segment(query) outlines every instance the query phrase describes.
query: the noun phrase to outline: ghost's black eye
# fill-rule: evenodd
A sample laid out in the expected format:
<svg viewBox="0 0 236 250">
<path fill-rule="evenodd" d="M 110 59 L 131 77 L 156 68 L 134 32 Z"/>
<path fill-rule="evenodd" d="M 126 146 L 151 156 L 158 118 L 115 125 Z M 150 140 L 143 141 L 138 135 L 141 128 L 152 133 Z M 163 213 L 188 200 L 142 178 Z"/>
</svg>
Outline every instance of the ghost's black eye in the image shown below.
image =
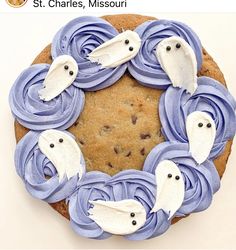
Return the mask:
<svg viewBox="0 0 236 250">
<path fill-rule="evenodd" d="M 179 43 L 178 44 L 177 42 L 176 47 L 178 50 L 181 46 L 181 44 Z"/>
<path fill-rule="evenodd" d="M 203 127 L 203 123 L 198 123 L 198 127 Z"/>
<path fill-rule="evenodd" d="M 59 142 L 62 143 L 63 141 L 62 137 L 61 139 L 60 137 Z"/>
<path fill-rule="evenodd" d="M 54 148 L 54 144 L 52 142 L 50 145 L 51 148 Z"/>
<path fill-rule="evenodd" d="M 180 176 L 176 175 L 178 176 L 175 176 L 175 179 L 178 180 L 180 179 Z"/>
<path fill-rule="evenodd" d="M 135 217 L 135 213 L 131 212 L 133 213 L 130 213 L 131 218 L 132 217 Z"/>
<path fill-rule="evenodd" d="M 172 178 L 172 174 L 169 173 L 167 176 L 169 177 L 167 178 Z"/>
<path fill-rule="evenodd" d="M 168 51 L 172 50 L 171 49 L 171 46 L 167 46 L 166 49 Z"/>
<path fill-rule="evenodd" d="M 127 38 L 125 41 L 125 44 L 129 44 L 129 40 Z"/>
<path fill-rule="evenodd" d="M 66 64 L 64 67 L 65 70 L 68 70 L 69 68 L 68 64 L 67 66 Z"/>
<path fill-rule="evenodd" d="M 211 128 L 212 124 L 211 126 L 211 123 L 208 123 L 207 126 L 207 128 Z"/>
<path fill-rule="evenodd" d="M 137 223 L 134 219 L 132 222 L 133 225 L 136 225 Z"/>
<path fill-rule="evenodd" d="M 75 73 L 73 71 L 69 71 L 69 73 L 71 76 Z"/>
<path fill-rule="evenodd" d="M 133 47 L 129 47 L 129 51 L 133 51 L 134 48 Z"/>
</svg>

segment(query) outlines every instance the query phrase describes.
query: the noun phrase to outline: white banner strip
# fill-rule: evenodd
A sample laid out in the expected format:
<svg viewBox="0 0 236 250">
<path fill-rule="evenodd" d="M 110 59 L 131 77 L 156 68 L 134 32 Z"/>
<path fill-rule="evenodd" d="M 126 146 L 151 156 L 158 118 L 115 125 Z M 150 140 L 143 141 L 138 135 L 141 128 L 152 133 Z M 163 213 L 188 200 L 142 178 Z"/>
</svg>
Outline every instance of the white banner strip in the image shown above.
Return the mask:
<svg viewBox="0 0 236 250">
<path fill-rule="evenodd" d="M 0 12 L 4 13 L 24 13 L 28 12 L 35 13 L 64 12 L 77 13 L 81 15 L 85 15 L 88 13 L 106 12 L 109 13 L 129 13 L 162 12 L 236 12 L 236 7 L 235 0 L 194 0 L 196 1 L 190 0 L 134 0 L 0 0 Z"/>
</svg>

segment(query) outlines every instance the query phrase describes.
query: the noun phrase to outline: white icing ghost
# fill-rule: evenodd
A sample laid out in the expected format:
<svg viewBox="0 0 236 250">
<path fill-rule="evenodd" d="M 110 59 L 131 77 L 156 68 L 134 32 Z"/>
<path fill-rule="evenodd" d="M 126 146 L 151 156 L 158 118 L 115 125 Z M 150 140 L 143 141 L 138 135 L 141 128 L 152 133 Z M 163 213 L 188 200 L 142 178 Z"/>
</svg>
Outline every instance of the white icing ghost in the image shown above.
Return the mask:
<svg viewBox="0 0 236 250">
<path fill-rule="evenodd" d="M 111 68 L 116 67 L 128 61 L 136 56 L 140 48 L 141 44 L 141 40 L 139 36 L 136 32 L 128 30 L 127 30 L 108 41 L 104 43 L 95 49 L 88 55 L 88 59 L 92 62 L 96 62 L 102 65 L 102 67 L 107 68 Z"/>
<path fill-rule="evenodd" d="M 185 186 L 183 178 L 181 173 L 179 169 L 175 163 L 169 160 L 162 160 L 158 165 L 155 171 L 156 180 L 157 186 L 156 201 L 153 208 L 152 208 L 151 212 L 156 212 L 161 209 L 162 209 L 167 213 L 169 214 L 168 220 L 172 217 L 182 204 L 184 198 Z"/>
<path fill-rule="evenodd" d="M 173 36 L 162 40 L 157 46 L 156 51 L 156 55 L 159 62 L 162 68 L 166 73 L 170 79 L 174 87 L 178 87 L 186 89 L 188 93 L 193 94 L 197 87 L 197 63 L 195 54 L 193 50 L 189 44 L 183 39 L 179 37 Z"/>
<path fill-rule="evenodd" d="M 66 133 L 58 130 L 51 129 L 45 131 L 41 133 L 39 137 L 38 144 L 39 148 L 42 152 L 52 163 L 56 169 L 58 173 L 59 177 L 59 181 L 60 183 L 65 175 L 69 179 L 77 174 L 79 174 L 80 179 L 85 171 L 84 167 L 81 163 L 81 154 L 82 154 L 78 145 L 74 139 Z"/>
<path fill-rule="evenodd" d="M 43 83 L 43 88 L 39 90 L 39 98 L 45 101 L 49 101 L 56 97 L 60 94 L 73 83 L 78 73 L 78 66 L 74 58 L 68 55 L 64 55 L 60 56 L 55 59 L 50 67 L 45 79 Z"/>
<path fill-rule="evenodd" d="M 145 209 L 140 202 L 132 199 L 127 199 L 120 201 L 104 201 L 100 200 L 94 201 L 89 202 L 94 206 L 88 210 L 89 214 L 89 217 L 93 220 L 105 231 L 113 234 L 122 235 L 130 234 L 136 231 L 144 225 L 146 220 L 146 213 Z"/>
<path fill-rule="evenodd" d="M 189 142 L 189 149 L 192 156 L 196 161 L 199 164 L 203 163 L 207 158 L 208 157 L 213 146 L 216 134 L 216 127 L 215 123 L 211 117 L 206 112 L 196 111 L 188 115 L 186 122 L 186 130 Z"/>
</svg>

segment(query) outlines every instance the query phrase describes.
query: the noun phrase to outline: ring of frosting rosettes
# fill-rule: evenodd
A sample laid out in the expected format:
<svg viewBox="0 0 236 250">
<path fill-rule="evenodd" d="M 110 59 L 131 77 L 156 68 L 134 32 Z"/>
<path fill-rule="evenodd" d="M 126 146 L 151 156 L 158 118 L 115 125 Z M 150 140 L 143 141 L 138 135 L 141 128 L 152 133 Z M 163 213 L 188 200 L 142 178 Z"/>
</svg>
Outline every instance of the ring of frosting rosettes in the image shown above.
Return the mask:
<svg viewBox="0 0 236 250">
<path fill-rule="evenodd" d="M 31 130 L 21 140 L 16 146 L 15 163 L 17 172 L 25 184 L 27 190 L 32 196 L 50 203 L 54 203 L 65 199 L 68 203 L 71 226 L 78 234 L 89 238 L 104 239 L 114 234 L 123 235 L 130 240 L 141 240 L 154 237 L 163 233 L 169 228 L 172 218 L 183 216 L 206 209 L 211 203 L 213 195 L 220 187 L 220 179 L 213 161 L 224 149 L 227 141 L 234 136 L 236 128 L 236 119 L 235 114 L 236 102 L 224 86 L 213 79 L 206 77 L 196 77 L 202 63 L 202 48 L 199 38 L 188 26 L 179 22 L 164 20 L 147 21 L 133 31 L 127 30 L 120 34 L 113 26 L 104 20 L 96 17 L 80 17 L 70 22 L 58 31 L 52 43 L 53 65 L 41 64 L 33 65 L 24 71 L 17 79 L 10 92 L 10 105 L 14 116 L 18 122 Z M 163 134 L 167 141 L 154 147 L 145 160 L 143 171 L 127 170 L 112 176 L 96 171 L 86 172 L 85 162 L 81 151 L 72 134 L 66 131 L 78 118 L 83 108 L 85 95 L 83 91 L 93 91 L 105 88 L 113 84 L 124 74 L 127 69 L 140 84 L 154 88 L 167 89 L 160 98 L 159 111 Z"/>
</svg>

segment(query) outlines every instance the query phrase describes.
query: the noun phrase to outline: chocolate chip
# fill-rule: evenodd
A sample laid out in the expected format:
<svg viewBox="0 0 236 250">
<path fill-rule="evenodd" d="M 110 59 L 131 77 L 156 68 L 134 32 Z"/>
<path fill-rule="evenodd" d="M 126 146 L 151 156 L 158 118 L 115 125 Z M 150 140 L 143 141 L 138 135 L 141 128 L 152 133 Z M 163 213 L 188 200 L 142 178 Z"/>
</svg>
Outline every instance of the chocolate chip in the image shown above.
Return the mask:
<svg viewBox="0 0 236 250">
<path fill-rule="evenodd" d="M 114 127 L 112 127 L 114 126 L 104 125 L 99 132 L 100 135 L 103 136 L 104 136 L 111 132 Z"/>
<path fill-rule="evenodd" d="M 122 153 L 123 152 L 123 148 L 119 145 L 115 145 L 114 148 L 113 148 L 115 153 L 118 154 Z"/>
<path fill-rule="evenodd" d="M 124 156 L 128 157 L 131 156 L 131 151 L 130 151 Z"/>
<path fill-rule="evenodd" d="M 144 134 L 140 134 L 140 138 L 143 139 L 150 139 L 151 137 L 152 136 L 148 133 Z"/>
<path fill-rule="evenodd" d="M 110 161 L 109 163 L 108 161 L 107 165 L 111 168 L 113 168 L 113 166 Z"/>
<path fill-rule="evenodd" d="M 137 121 L 137 119 L 138 119 L 136 115 L 132 115 L 131 118 L 132 124 L 134 124 L 135 125 Z"/>
<path fill-rule="evenodd" d="M 117 147 L 114 147 L 114 151 L 117 155 L 119 152 Z"/>
<path fill-rule="evenodd" d="M 145 148 L 142 148 L 140 151 L 141 156 L 142 155 L 145 155 Z"/>
<path fill-rule="evenodd" d="M 83 145 L 85 144 L 83 140 L 79 140 L 79 142 L 82 146 Z"/>
</svg>

